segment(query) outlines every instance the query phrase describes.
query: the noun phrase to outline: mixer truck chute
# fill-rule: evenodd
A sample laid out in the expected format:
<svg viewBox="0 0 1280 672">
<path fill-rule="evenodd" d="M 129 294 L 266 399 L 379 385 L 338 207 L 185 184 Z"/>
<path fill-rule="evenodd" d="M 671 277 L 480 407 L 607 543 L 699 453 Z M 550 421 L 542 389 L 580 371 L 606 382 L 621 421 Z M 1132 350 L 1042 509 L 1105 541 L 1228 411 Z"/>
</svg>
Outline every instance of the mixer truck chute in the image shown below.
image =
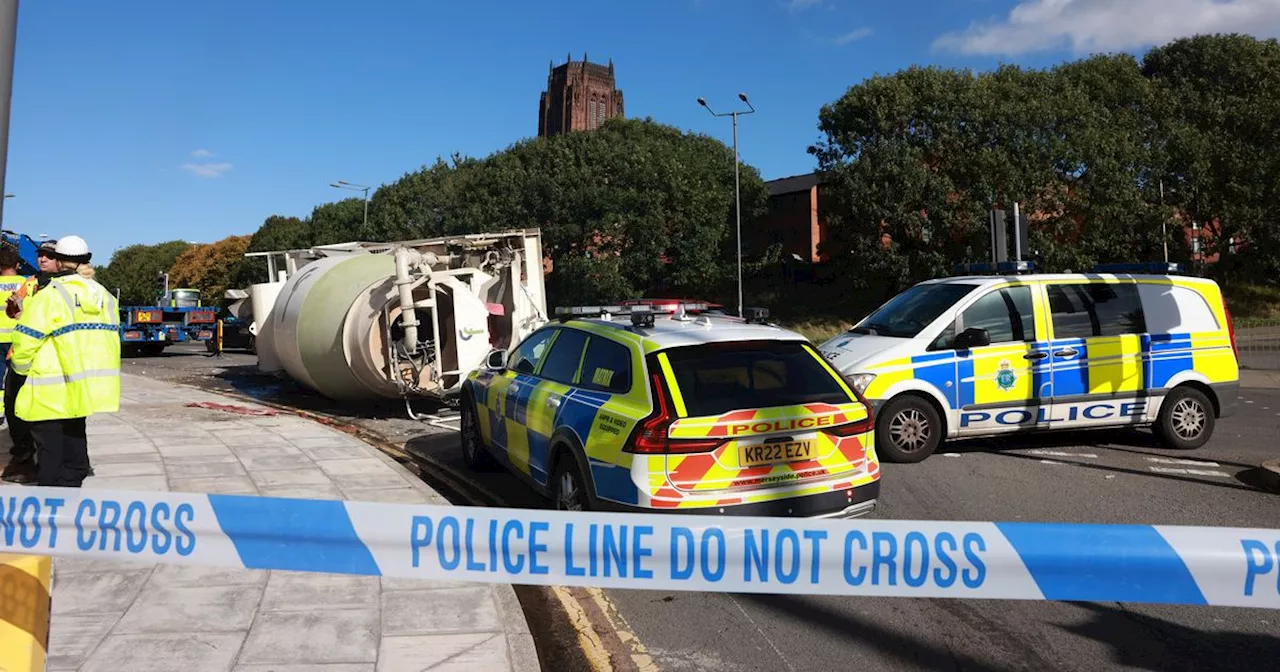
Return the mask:
<svg viewBox="0 0 1280 672">
<path fill-rule="evenodd" d="M 271 282 L 252 285 L 247 292 L 232 289 L 227 296 L 238 300 L 230 309 L 238 317 L 250 319 L 261 370 L 283 371 L 302 384 L 333 399 L 390 398 L 447 398 L 458 392 L 468 372 L 482 365 L 492 349 L 506 350 L 547 321 L 540 231 L 534 229 L 385 243 L 354 242 L 297 250 L 251 253 L 245 256 L 264 258 Z"/>
</svg>

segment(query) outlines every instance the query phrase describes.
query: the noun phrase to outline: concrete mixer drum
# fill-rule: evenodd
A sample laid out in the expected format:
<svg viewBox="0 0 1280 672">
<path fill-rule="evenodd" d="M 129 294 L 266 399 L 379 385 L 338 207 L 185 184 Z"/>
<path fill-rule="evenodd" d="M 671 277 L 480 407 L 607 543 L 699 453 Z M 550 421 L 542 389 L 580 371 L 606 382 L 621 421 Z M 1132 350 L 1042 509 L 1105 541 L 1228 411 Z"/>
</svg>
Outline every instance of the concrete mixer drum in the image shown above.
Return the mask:
<svg viewBox="0 0 1280 672">
<path fill-rule="evenodd" d="M 485 361 L 492 349 L 507 349 L 547 321 L 540 235 L 536 229 L 387 243 L 349 243 L 275 253 L 283 259 L 268 260 L 270 273 L 285 265 L 289 274 L 267 316 L 255 315 L 253 320 L 269 333 L 258 342 L 272 344 L 268 352 L 260 352 L 260 365 L 278 360 L 280 367 L 297 381 L 333 399 L 448 397 L 459 391 L 466 376 Z"/>
</svg>

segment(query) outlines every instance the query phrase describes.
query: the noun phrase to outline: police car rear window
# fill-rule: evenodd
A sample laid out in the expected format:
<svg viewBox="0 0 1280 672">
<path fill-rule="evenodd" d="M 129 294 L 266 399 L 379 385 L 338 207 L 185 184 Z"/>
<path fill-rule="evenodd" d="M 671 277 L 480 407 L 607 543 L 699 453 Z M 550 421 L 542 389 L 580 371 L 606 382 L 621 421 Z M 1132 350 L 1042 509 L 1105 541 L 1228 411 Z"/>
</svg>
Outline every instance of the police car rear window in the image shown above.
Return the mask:
<svg viewBox="0 0 1280 672">
<path fill-rule="evenodd" d="M 732 411 L 821 402 L 830 403 L 846 403 L 853 401 L 833 374 L 798 342 L 744 342 L 683 347 L 666 351 L 689 416 L 717 415 Z"/>
</svg>

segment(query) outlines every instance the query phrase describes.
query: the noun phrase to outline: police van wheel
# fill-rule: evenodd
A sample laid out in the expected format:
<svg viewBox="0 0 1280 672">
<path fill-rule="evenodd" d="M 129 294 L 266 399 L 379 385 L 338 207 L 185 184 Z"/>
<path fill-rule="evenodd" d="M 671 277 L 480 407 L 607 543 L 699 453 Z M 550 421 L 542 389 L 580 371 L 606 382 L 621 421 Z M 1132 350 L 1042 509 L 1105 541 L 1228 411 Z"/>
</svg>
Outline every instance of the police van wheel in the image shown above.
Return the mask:
<svg viewBox="0 0 1280 672">
<path fill-rule="evenodd" d="M 914 463 L 922 461 L 936 450 L 942 439 L 943 429 L 941 419 L 935 408 L 925 400 L 911 395 L 890 400 L 882 409 L 877 420 L 876 435 L 876 449 L 879 456 L 886 461 L 900 463 Z"/>
<path fill-rule="evenodd" d="M 1168 448 L 1183 450 L 1193 450 L 1202 447 L 1212 435 L 1215 425 L 1215 418 L 1213 405 L 1204 393 L 1191 387 L 1180 386 L 1174 388 L 1166 397 L 1162 404 L 1158 419 L 1153 427 L 1153 432 L 1158 440 Z"/>
<path fill-rule="evenodd" d="M 586 511 L 590 509 L 590 499 L 587 492 L 585 479 L 576 459 L 566 451 L 557 462 L 551 485 L 551 492 L 555 510 L 572 511 Z"/>
<path fill-rule="evenodd" d="M 483 443 L 483 439 L 479 427 L 478 417 L 474 402 L 468 395 L 460 406 L 460 445 L 464 462 L 470 469 L 478 471 L 487 471 L 492 469 L 496 466 L 496 462 L 488 452 Z"/>
</svg>

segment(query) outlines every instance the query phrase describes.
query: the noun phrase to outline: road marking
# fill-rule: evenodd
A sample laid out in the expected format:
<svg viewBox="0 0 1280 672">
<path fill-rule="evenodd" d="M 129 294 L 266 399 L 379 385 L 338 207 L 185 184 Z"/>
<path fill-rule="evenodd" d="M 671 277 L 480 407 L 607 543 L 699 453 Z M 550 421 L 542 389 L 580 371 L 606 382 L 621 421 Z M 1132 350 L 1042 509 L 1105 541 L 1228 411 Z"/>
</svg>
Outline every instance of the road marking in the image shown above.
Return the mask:
<svg viewBox="0 0 1280 672">
<path fill-rule="evenodd" d="M 796 672 L 794 667 L 769 637 L 751 617 L 736 599 L 730 594 L 726 594 L 733 603 L 769 645 L 782 661 L 788 670 L 792 672 Z"/>
<path fill-rule="evenodd" d="M 1183 465 L 1210 467 L 1220 467 L 1220 464 L 1212 461 L 1205 461 L 1181 459 L 1154 457 L 1146 457 L 1147 461 L 1160 464 Z"/>
<path fill-rule="evenodd" d="M 645 647 L 631 629 L 629 625 L 602 589 L 592 587 L 585 590 L 595 603 L 621 641 L 630 648 L 632 661 L 639 672 L 658 672 L 657 665 Z"/>
<path fill-rule="evenodd" d="M 1255 402 L 1252 400 L 1245 400 L 1245 403 L 1248 404 L 1252 404 Z"/>
<path fill-rule="evenodd" d="M 613 668 L 609 654 L 584 609 L 572 595 L 567 588 L 556 586 L 551 589 L 557 597 L 564 608 L 572 626 L 577 633 L 578 643 L 594 672 L 611 672 Z"/>
<path fill-rule="evenodd" d="M 1149 470 L 1156 473 L 1169 474 L 1206 476 L 1226 478 L 1230 478 L 1230 474 L 1221 471 L 1157 467 L 1148 467 Z"/>
<path fill-rule="evenodd" d="M 944 453 L 943 456 L 946 457 L 950 457 L 955 458 L 961 456 L 957 453 Z"/>
<path fill-rule="evenodd" d="M 1029 454 L 1058 457 L 1073 457 L 1095 459 L 1099 456 L 1098 455 L 1089 453 L 1077 453 L 1062 451 L 1058 451 L 1039 449 L 1029 451 Z"/>
<path fill-rule="evenodd" d="M 1054 465 L 1058 465 L 1060 466 L 1068 464 L 1063 462 L 1045 459 L 1039 461 L 1043 464 Z"/>
<path fill-rule="evenodd" d="M 448 411 L 420 416 L 421 420 L 432 426 L 450 431 L 459 432 L 461 431 L 460 425 L 461 417 L 460 413 Z"/>
</svg>

